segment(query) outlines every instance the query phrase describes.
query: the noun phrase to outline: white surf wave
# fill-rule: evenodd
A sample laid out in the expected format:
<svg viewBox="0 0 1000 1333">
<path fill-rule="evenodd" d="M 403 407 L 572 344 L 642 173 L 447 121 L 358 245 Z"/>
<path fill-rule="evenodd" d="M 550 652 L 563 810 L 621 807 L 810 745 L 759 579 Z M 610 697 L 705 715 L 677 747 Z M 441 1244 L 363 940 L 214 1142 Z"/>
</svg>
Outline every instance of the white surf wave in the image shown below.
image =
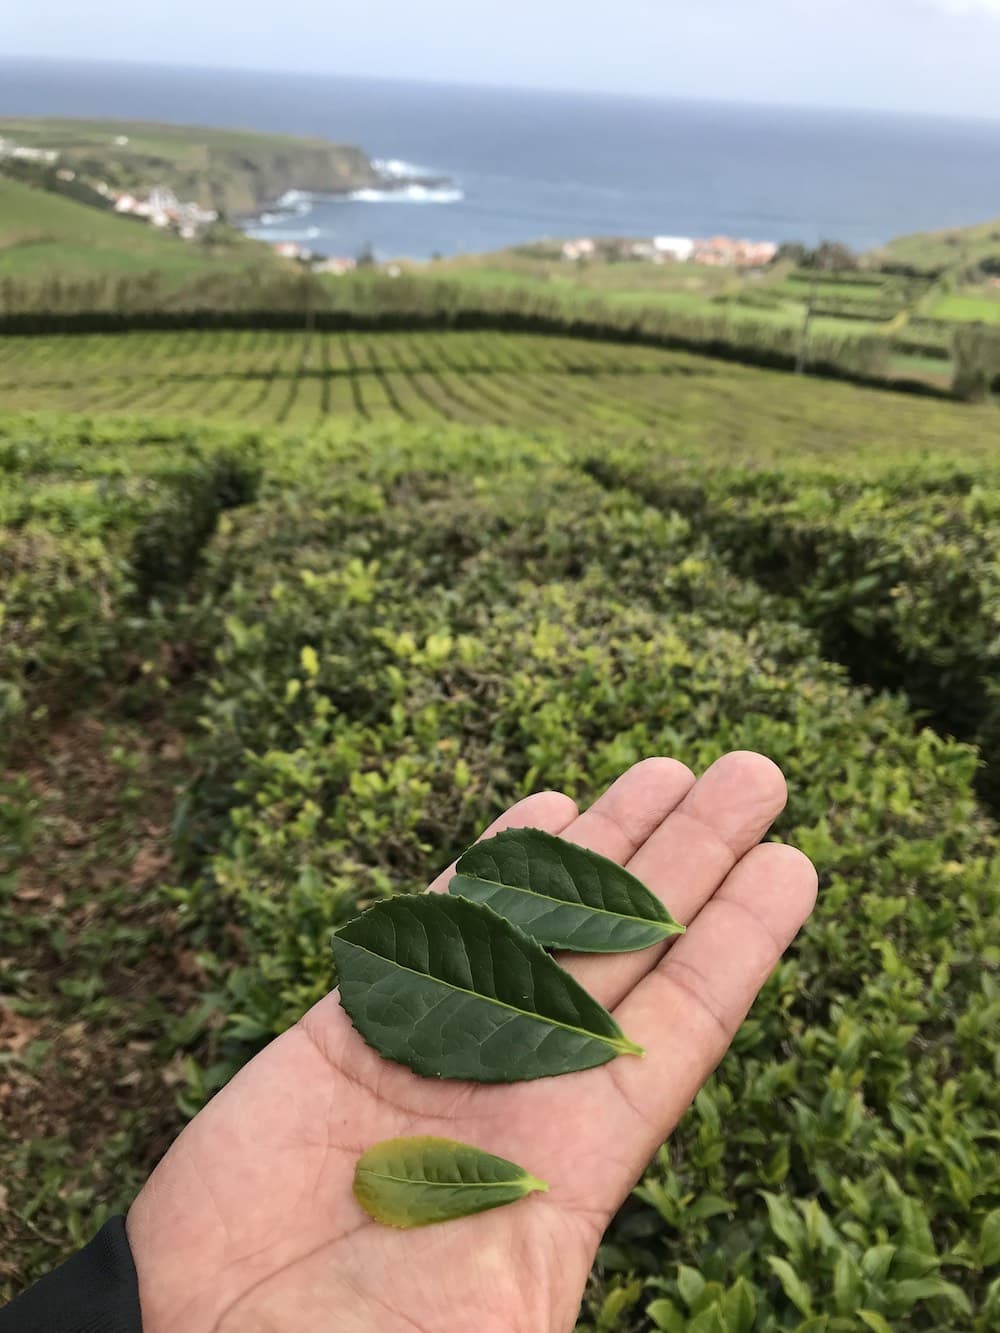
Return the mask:
<svg viewBox="0 0 1000 1333">
<path fill-rule="evenodd" d="M 302 206 L 308 207 L 312 202 L 312 197 L 310 193 L 294 189 L 290 189 L 274 202 L 277 207 L 290 210 Z"/>
<path fill-rule="evenodd" d="M 354 201 L 370 203 L 452 203 L 462 201 L 465 197 L 462 190 L 454 186 L 425 186 L 417 184 L 411 184 L 387 189 L 365 188 L 350 192 L 348 197 Z"/>
<path fill-rule="evenodd" d="M 272 203 L 271 208 L 259 214 L 253 225 L 268 227 L 280 225 L 289 221 L 289 219 L 303 217 L 311 212 L 315 201 L 314 197 L 295 190 L 287 192 Z"/>
<path fill-rule="evenodd" d="M 441 174 L 433 169 L 394 158 L 389 159 L 381 158 L 372 159 L 372 164 L 377 172 L 384 177 L 395 179 L 410 179 L 416 177 L 436 176 Z"/>
<path fill-rule="evenodd" d="M 385 188 L 367 187 L 350 192 L 348 197 L 355 201 L 373 203 L 454 203 L 464 199 L 464 192 L 442 172 L 436 169 L 397 158 L 376 158 L 371 162 L 374 168 L 387 184 Z M 437 182 L 430 185 L 427 181 Z"/>
</svg>

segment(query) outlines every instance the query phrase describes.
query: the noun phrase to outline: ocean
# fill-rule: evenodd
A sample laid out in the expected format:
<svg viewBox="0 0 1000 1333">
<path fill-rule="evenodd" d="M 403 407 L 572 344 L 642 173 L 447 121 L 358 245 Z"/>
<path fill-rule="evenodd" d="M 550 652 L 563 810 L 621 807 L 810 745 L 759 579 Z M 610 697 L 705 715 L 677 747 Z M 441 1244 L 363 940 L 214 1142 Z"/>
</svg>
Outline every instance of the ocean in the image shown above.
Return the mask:
<svg viewBox="0 0 1000 1333">
<path fill-rule="evenodd" d="M 353 198 L 298 198 L 291 213 L 273 213 L 253 230 L 271 240 L 298 240 L 321 254 L 351 256 L 370 245 L 380 258 L 486 251 L 547 236 L 726 234 L 765 241 L 837 239 L 864 250 L 901 233 L 971 223 L 1000 214 L 1000 122 L 512 90 L 310 75 L 4 60 L 0 62 L 0 115 L 114 116 L 305 134 L 353 143 L 397 169 L 448 178 L 443 187 L 365 193 Z"/>
</svg>

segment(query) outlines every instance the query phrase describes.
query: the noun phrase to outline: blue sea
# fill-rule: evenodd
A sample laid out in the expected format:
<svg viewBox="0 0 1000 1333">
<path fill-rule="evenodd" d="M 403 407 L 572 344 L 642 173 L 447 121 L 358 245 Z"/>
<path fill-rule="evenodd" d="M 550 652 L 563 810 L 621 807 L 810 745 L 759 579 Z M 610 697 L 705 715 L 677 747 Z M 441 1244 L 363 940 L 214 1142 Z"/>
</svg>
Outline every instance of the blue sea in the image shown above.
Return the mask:
<svg viewBox="0 0 1000 1333">
<path fill-rule="evenodd" d="M 445 176 L 442 187 L 365 192 L 354 198 L 299 198 L 259 222 L 254 232 L 273 240 L 297 240 L 322 254 L 351 256 L 370 244 L 381 258 L 484 251 L 546 236 L 615 235 L 731 235 L 773 241 L 836 239 L 861 250 L 901 233 L 975 222 L 1000 214 L 1000 122 L 671 100 L 616 97 L 291 74 L 5 60 L 0 61 L 0 115 L 113 116 L 316 135 L 358 145 L 396 171 Z"/>
</svg>

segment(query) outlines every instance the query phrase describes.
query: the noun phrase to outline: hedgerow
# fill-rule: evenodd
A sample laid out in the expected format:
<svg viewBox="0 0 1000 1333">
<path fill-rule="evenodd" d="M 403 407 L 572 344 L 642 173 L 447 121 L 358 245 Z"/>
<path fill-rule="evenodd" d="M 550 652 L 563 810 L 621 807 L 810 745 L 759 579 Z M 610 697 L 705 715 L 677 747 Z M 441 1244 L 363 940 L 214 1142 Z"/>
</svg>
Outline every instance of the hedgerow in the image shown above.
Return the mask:
<svg viewBox="0 0 1000 1333">
<path fill-rule="evenodd" d="M 122 681 L 145 651 L 175 628 L 161 605 L 150 605 L 152 597 L 179 592 L 195 573 L 201 553 L 223 511 L 252 499 L 259 478 L 250 444 L 240 441 L 203 448 L 176 432 L 167 432 L 168 450 L 157 439 L 136 439 L 118 430 L 92 432 L 85 427 L 60 439 L 43 427 L 24 426 L 0 433 L 0 729 L 5 746 L 23 739 L 48 716 L 100 688 Z M 101 452 L 110 445 L 117 451 L 109 458 Z"/>
<path fill-rule="evenodd" d="M 630 482 L 639 494 L 672 510 L 680 508 L 707 533 L 735 570 L 792 599 L 796 618 L 818 630 L 824 655 L 846 664 L 855 680 L 880 688 L 905 689 L 913 705 L 944 731 L 979 745 L 987 768 L 979 776 L 980 789 L 994 804 L 1000 796 L 1000 491 L 984 474 L 934 466 L 869 482 L 846 480 L 829 472 L 788 474 L 765 471 L 742 477 L 726 472 L 710 476 L 698 467 L 680 472 L 623 454 L 596 460 L 593 470 L 612 485 Z"/>
</svg>

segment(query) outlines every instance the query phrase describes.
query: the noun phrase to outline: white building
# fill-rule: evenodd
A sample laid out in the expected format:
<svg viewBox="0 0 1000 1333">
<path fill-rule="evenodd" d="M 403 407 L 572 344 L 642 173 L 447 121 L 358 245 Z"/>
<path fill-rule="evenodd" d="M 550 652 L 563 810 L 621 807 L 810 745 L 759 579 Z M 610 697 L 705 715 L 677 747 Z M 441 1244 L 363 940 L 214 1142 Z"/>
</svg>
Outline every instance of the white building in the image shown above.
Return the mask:
<svg viewBox="0 0 1000 1333">
<path fill-rule="evenodd" d="M 313 265 L 313 272 L 337 276 L 342 276 L 355 270 L 356 266 L 355 259 L 347 257 L 328 257 Z"/>
<path fill-rule="evenodd" d="M 58 160 L 59 155 L 57 151 L 30 147 L 18 145 L 14 140 L 0 138 L 0 157 L 9 157 L 20 160 L 38 162 L 50 164 Z"/>
<path fill-rule="evenodd" d="M 686 237 L 658 236 L 653 239 L 653 245 L 657 254 L 677 262 L 686 262 L 691 259 L 695 249 L 694 239 Z"/>
</svg>

